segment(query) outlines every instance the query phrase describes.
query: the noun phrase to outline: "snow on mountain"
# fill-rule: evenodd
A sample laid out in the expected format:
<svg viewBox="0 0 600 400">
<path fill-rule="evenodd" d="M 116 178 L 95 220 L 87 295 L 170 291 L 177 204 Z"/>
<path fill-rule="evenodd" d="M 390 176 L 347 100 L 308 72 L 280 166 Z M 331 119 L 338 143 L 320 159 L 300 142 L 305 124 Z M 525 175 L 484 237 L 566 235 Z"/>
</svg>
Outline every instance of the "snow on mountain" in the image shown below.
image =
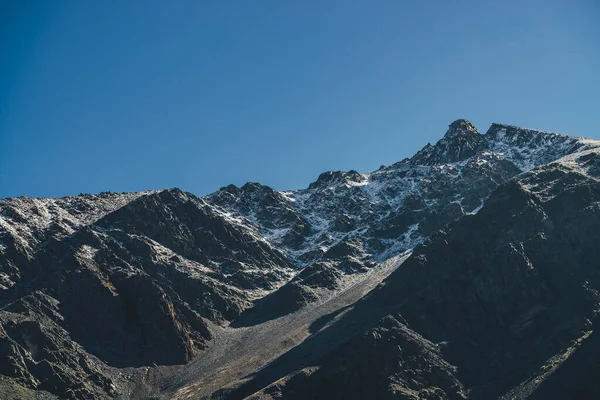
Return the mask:
<svg viewBox="0 0 600 400">
<path fill-rule="evenodd" d="M 324 173 L 306 189 L 279 192 L 257 183 L 249 183 L 240 188 L 231 185 L 205 197 L 209 202 L 246 218 L 257 227 L 266 238 L 282 249 L 302 267 L 321 258 L 330 247 L 342 241 L 357 238 L 364 241 L 367 251 L 380 261 L 400 253 L 420 243 L 435 230 L 464 215 L 477 212 L 492 191 L 513 176 L 566 155 L 591 147 L 598 146 L 598 142 L 570 136 L 494 123 L 484 136 L 467 120 L 457 120 L 451 124 L 443 138 L 433 145 L 428 144 L 412 157 L 370 173 L 333 171 Z"/>
<path fill-rule="evenodd" d="M 416 299 L 405 311 L 416 327 L 424 314 L 432 318 L 432 324 L 424 326 L 425 332 L 439 321 L 447 321 L 447 332 L 459 339 L 465 336 L 457 329 L 460 318 L 439 308 L 438 293 L 446 288 L 448 274 L 438 274 L 437 264 L 426 270 L 419 266 L 428 259 L 447 257 L 435 249 L 448 247 L 444 237 L 459 232 L 452 251 L 465 250 L 464 261 L 452 260 L 453 276 L 464 275 L 467 279 L 453 281 L 445 305 L 462 296 L 460 312 L 467 310 L 475 317 L 462 320 L 474 332 L 498 321 L 469 297 L 483 288 L 482 299 L 494 285 L 504 288 L 503 260 L 509 268 L 523 266 L 523 279 L 539 282 L 518 241 L 513 243 L 515 232 L 539 240 L 539 259 L 550 250 L 536 234 L 546 230 L 558 246 L 564 246 L 564 237 L 547 222 L 545 213 L 556 215 L 560 224 L 574 216 L 580 218 L 565 232 L 587 245 L 564 247 L 596 259 L 593 238 L 578 231 L 580 225 L 593 233 L 600 172 L 600 142 L 592 140 L 494 123 L 483 136 L 468 120 L 456 120 L 437 143 L 428 144 L 412 157 L 369 173 L 336 171 L 324 172 L 306 188 L 281 192 L 252 181 L 240 187 L 230 185 L 202 198 L 174 189 L 123 194 L 105 193 L 55 199 L 12 198 L 0 200 L 0 349 L 0 374 L 22 381 L 27 386 L 71 398 L 131 397 L 135 386 L 138 398 L 154 396 L 159 376 L 168 369 L 146 366 L 183 364 L 215 345 L 212 354 L 224 363 L 221 368 L 208 357 L 206 370 L 190 368 L 191 382 L 202 383 L 197 372 L 228 371 L 214 386 L 215 390 L 265 365 L 323 326 L 323 316 L 331 324 L 345 320 L 344 311 L 391 273 L 383 308 L 371 307 L 367 300 L 354 311 L 361 314 L 347 326 L 341 325 L 335 339 L 347 340 L 357 333 L 355 321 L 362 321 L 364 329 L 400 303 L 396 297 L 413 291 Z M 395 317 L 366 336 L 376 338 L 385 335 L 412 340 L 429 355 L 420 367 L 425 371 L 443 356 L 436 344 L 416 335 Z M 472 245 L 485 236 L 476 249 L 492 263 L 500 260 L 500 268 L 466 269 Z M 488 220 L 503 228 L 507 246 L 487 255 L 497 228 L 488 229 Z M 226 368 L 237 342 L 246 349 L 241 370 Z M 539 299 L 531 297 L 514 302 L 527 305 L 505 318 L 527 318 Z M 399 275 L 391 272 L 400 265 L 391 261 L 403 253 L 414 268 Z M 460 386 L 449 365 L 443 365 L 444 384 L 451 382 L 449 390 Z M 273 329 L 289 338 L 272 347 Z M 371 355 L 370 339 L 356 341 Z M 489 280 L 471 279 L 470 274 L 490 274 Z M 297 313 L 312 308 L 305 320 L 296 320 Z M 277 321 L 281 318 L 296 323 L 294 330 Z M 474 285 L 467 296 L 461 286 L 465 281 Z M 256 344 L 268 350 L 256 359 Z M 573 293 L 582 288 L 579 281 L 573 281 Z M 508 296 L 516 299 L 526 285 Z M 517 215 L 506 207 L 530 212 Z M 125 379 L 120 368 L 131 367 Z M 457 354 L 466 354 L 459 342 Z M 404 369 L 393 373 L 403 379 Z M 155 382 L 139 386 L 131 382 Z M 439 380 L 425 375 L 424 381 Z M 398 282 L 407 287 L 397 291 Z M 360 371 L 361 361 L 352 368 Z M 503 347 L 494 354 L 505 354 Z"/>
<path fill-rule="evenodd" d="M 95 195 L 85 194 L 54 199 L 48 198 L 33 198 L 23 197 L 0 199 L 0 290 L 12 287 L 22 276 L 26 265 L 33 259 L 38 247 L 50 238 L 60 239 L 70 235 L 85 226 L 120 208 L 139 197 L 153 192 L 153 190 L 133 193 L 110 193 L 106 192 Z"/>
<path fill-rule="evenodd" d="M 489 146 L 490 150 L 510 160 L 522 170 L 527 171 L 537 166 L 546 164 L 568 154 L 579 151 L 588 146 L 597 146 L 597 142 L 592 140 L 559 134 L 531 129 L 521 128 L 514 126 L 494 123 L 484 136 Z"/>
<path fill-rule="evenodd" d="M 358 239 L 364 243 L 365 251 L 379 262 L 422 243 L 431 233 L 463 215 L 476 213 L 493 190 L 515 175 L 574 153 L 599 146 L 597 141 L 494 123 L 483 136 L 470 121 L 458 120 L 452 123 L 444 136 L 434 145 L 428 144 L 413 156 L 370 173 L 332 171 L 323 173 L 305 189 L 280 192 L 258 183 L 248 183 L 240 188 L 230 185 L 204 198 L 226 220 L 258 230 L 257 236 L 285 252 L 301 268 L 321 259 L 328 249 L 341 242 Z M 5 287 L 11 285 L 15 261 L 19 257 L 30 258 L 40 244 L 49 239 L 64 237 L 143 196 L 157 192 L 148 191 L 136 193 L 106 193 L 51 199 L 19 197 L 0 200 L 0 262 L 6 265 L 1 271 Z"/>
<path fill-rule="evenodd" d="M 2 230 L 9 233 L 26 247 L 31 248 L 44 239 L 49 235 L 58 237 L 72 234 L 76 229 L 91 223 L 105 215 L 123 206 L 133 200 L 152 191 L 131 193 L 101 193 L 97 195 L 85 195 L 64 197 L 55 199 L 47 198 L 33 198 L 23 197 L 0 199 L 0 226 Z"/>
</svg>

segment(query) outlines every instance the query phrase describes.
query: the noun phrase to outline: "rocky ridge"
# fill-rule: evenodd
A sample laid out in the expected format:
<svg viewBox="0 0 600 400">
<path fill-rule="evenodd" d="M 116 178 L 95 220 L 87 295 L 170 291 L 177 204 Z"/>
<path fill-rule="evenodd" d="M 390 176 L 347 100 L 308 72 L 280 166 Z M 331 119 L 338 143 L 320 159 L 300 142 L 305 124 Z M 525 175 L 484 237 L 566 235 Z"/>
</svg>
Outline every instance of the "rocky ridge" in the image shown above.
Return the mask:
<svg viewBox="0 0 600 400">
<path fill-rule="evenodd" d="M 249 183 L 240 188 L 230 185 L 206 197 L 207 201 L 252 222 L 264 236 L 302 266 L 321 259 L 329 248 L 342 241 L 351 239 L 363 241 L 368 253 L 380 261 L 414 247 L 435 231 L 452 221 L 478 210 L 490 193 L 500 185 L 518 174 L 596 144 L 580 138 L 499 124 L 493 124 L 484 136 L 467 120 L 457 120 L 451 124 L 443 138 L 433 145 L 428 144 L 412 157 L 368 174 L 336 171 L 323 173 L 307 189 L 279 192 L 257 183 Z"/>
</svg>

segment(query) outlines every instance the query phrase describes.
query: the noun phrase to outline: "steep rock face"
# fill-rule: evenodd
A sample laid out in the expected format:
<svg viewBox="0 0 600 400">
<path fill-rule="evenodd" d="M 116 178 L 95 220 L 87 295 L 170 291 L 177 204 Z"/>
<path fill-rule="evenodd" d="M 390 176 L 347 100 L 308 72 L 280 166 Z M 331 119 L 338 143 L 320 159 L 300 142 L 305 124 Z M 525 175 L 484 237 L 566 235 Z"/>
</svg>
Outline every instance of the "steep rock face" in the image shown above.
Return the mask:
<svg viewBox="0 0 600 400">
<path fill-rule="evenodd" d="M 363 274 L 378 266 L 370 255 L 365 252 L 363 244 L 360 240 L 353 238 L 341 242 L 330 248 L 325 254 L 322 261 L 318 261 L 306 267 L 297 274 L 287 283 L 272 293 L 257 301 L 255 307 L 247 311 L 249 315 L 241 320 L 243 321 L 234 325 L 252 325 L 274 319 L 297 311 L 308 304 L 331 296 L 334 291 L 341 288 L 345 276 Z"/>
<path fill-rule="evenodd" d="M 0 200 L 0 291 L 7 290 L 23 277 L 27 278 L 36 272 L 26 269 L 41 243 L 51 238 L 63 238 L 73 233 L 78 229 L 97 220 L 140 196 L 152 192 L 124 193 L 105 193 L 95 195 L 84 195 L 54 199 L 41 199 L 21 197 Z"/>
<path fill-rule="evenodd" d="M 584 400 L 591 400 L 596 399 L 600 390 L 600 383 L 598 379 L 598 374 L 600 370 L 600 345 L 597 332 L 592 332 L 588 335 L 581 338 L 582 344 L 576 348 L 574 354 L 566 353 L 561 355 L 562 360 L 558 360 L 559 367 L 543 380 L 543 381 L 528 398 L 529 400 L 559 399 L 574 398 Z M 547 367 L 551 368 L 552 364 Z"/>
<path fill-rule="evenodd" d="M 178 190 L 170 190 L 143 197 L 130 203 L 99 221 L 97 225 L 106 230 L 148 237 L 187 259 L 199 262 L 222 274 L 230 282 L 245 289 L 271 289 L 289 276 L 291 264 L 284 254 L 274 248 L 250 225 L 241 220 L 233 218 L 219 212 L 202 200 Z"/>
<path fill-rule="evenodd" d="M 215 204 L 227 210 L 239 210 L 239 215 L 244 215 L 248 220 L 253 222 L 260 227 L 264 227 L 265 231 L 261 232 L 265 237 L 278 243 L 284 243 L 286 247 L 297 250 L 302 246 L 304 236 L 310 234 L 312 228 L 310 222 L 290 204 L 289 199 L 283 194 L 269 187 L 256 183 L 248 183 L 240 188 L 230 185 L 211 195 L 208 199 L 211 204 Z"/>
<path fill-rule="evenodd" d="M 74 337 L 92 352 L 110 364 L 118 366 L 182 363 L 197 355 L 211 335 L 201 317 L 220 322 L 233 319 L 250 306 L 253 292 L 257 295 L 287 279 L 289 263 L 283 255 L 253 233 L 252 229 L 228 220 L 198 199 L 177 190 L 169 190 L 140 197 L 52 248 L 47 247 L 41 255 L 42 262 L 59 259 L 57 266 L 60 272 L 53 276 L 47 290 L 62 300 L 65 319 Z M 81 321 L 81 315 L 95 304 L 102 305 L 97 314 L 88 320 Z"/>
<path fill-rule="evenodd" d="M 488 149 L 488 143 L 480 134 L 476 127 L 468 121 L 463 119 L 459 119 L 450 124 L 448 130 L 442 139 L 433 146 L 427 145 L 411 158 L 411 162 L 416 165 L 440 165 L 462 161 L 479 153 Z"/>
<path fill-rule="evenodd" d="M 367 398 L 414 400 L 422 399 L 451 400 L 467 399 L 467 394 L 456 376 L 456 368 L 444 361 L 439 347 L 408 328 L 396 318 L 389 316 L 384 319 L 375 327 L 353 339 L 332 355 L 316 370 L 308 368 L 279 383 L 268 387 L 250 398 L 255 399 L 274 399 L 278 398 L 293 399 L 369 399 Z"/>
<path fill-rule="evenodd" d="M 99 360 L 85 352 L 82 347 L 70 339 L 69 333 L 63 328 L 58 301 L 40 292 L 35 292 L 2 309 L 0 316 L 0 373 L 12 378 L 23 386 L 58 394 L 61 398 L 92 399 L 112 397 L 117 395 L 117 389 L 105 367 Z"/>
</svg>

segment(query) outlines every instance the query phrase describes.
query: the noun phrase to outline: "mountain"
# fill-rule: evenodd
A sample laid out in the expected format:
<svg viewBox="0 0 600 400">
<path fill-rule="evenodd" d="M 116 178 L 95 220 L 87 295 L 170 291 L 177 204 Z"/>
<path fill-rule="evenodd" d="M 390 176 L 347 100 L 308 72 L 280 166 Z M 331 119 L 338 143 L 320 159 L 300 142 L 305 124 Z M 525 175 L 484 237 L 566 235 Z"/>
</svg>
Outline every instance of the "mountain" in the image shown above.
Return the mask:
<svg viewBox="0 0 600 400">
<path fill-rule="evenodd" d="M 493 124 L 485 135 L 481 135 L 471 123 L 465 120 L 457 120 L 451 124 L 443 138 L 434 145 L 427 145 L 412 157 L 368 174 L 361 174 L 355 171 L 344 172 L 338 171 L 324 173 L 306 189 L 281 193 L 256 183 L 249 183 L 240 188 L 230 185 L 206 197 L 208 202 L 249 220 L 258 228 L 262 235 L 302 266 L 321 259 L 328 249 L 341 241 L 354 238 L 362 241 L 369 254 L 380 261 L 414 247 L 434 232 L 450 222 L 479 209 L 487 197 L 500 185 L 518 174 L 590 146 L 590 142 L 578 138 L 497 124 Z"/>
<path fill-rule="evenodd" d="M 93 399 L 99 398 L 410 399 L 520 399 L 565 398 L 577 388 L 577 398 L 594 398 L 597 376 L 595 323 L 600 304 L 599 252 L 594 228 L 600 223 L 600 141 L 494 123 L 483 135 L 468 120 L 454 120 L 438 143 L 426 145 L 412 157 L 369 173 L 334 171 L 323 173 L 305 189 L 281 192 L 257 183 L 226 186 L 202 199 L 178 189 L 132 193 L 105 193 L 55 199 L 12 198 L 0 200 L 0 377 L 0 393 L 18 397 Z"/>
</svg>

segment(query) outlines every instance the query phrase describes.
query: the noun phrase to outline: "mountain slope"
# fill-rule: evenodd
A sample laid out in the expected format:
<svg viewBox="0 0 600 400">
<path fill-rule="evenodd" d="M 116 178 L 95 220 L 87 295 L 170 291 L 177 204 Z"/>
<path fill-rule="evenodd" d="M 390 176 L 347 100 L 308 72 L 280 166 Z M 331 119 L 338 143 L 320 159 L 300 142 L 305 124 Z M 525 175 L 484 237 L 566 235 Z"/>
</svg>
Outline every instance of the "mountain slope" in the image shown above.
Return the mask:
<svg viewBox="0 0 600 400">
<path fill-rule="evenodd" d="M 593 398 L 595 391 L 595 363 L 584 355 L 587 350 L 595 354 L 593 330 L 600 305 L 597 237 L 594 232 L 600 221 L 600 176 L 594 167 L 600 160 L 600 152 L 593 150 L 571 156 L 523 175 L 503 185 L 491 195 L 480 212 L 457 221 L 416 249 L 408 260 L 354 308 L 372 311 L 392 307 L 394 311 L 361 339 L 374 341 L 370 346 L 348 345 L 330 355 L 318 370 L 300 378 L 291 377 L 274 387 L 263 390 L 261 398 L 274 398 L 280 394 L 285 398 L 366 398 L 364 388 L 378 398 L 454 398 L 467 394 L 470 399 L 498 398 L 510 391 L 505 399 L 544 398 Z M 431 342 L 440 359 L 425 359 L 426 349 L 419 350 L 420 358 L 416 361 L 409 361 L 391 349 L 413 349 L 402 337 L 370 336 L 377 332 L 389 333 L 402 327 L 415 331 Z M 432 371 L 452 364 L 456 370 L 446 368 L 452 378 L 441 379 L 441 374 L 415 383 L 415 366 L 421 371 Z M 364 368 L 373 353 L 380 355 L 377 361 L 382 367 Z M 398 395 L 396 385 L 400 378 L 404 395 Z M 569 371 L 576 368 L 587 377 L 582 378 Z M 577 397 L 567 397 L 575 387 L 577 381 Z M 351 320 L 356 318 L 351 312 L 344 317 Z M 390 350 L 379 353 L 381 346 Z M 578 357 L 571 362 L 570 358 L 574 353 Z"/>
<path fill-rule="evenodd" d="M 106 193 L 57 199 L 0 199 L 0 374 L 11 378 L 0 382 L 0 393 L 22 386 L 69 398 L 193 398 L 200 395 L 218 398 L 396 398 L 477 399 L 540 396 L 561 383 L 552 376 L 571 376 L 591 363 L 583 356 L 567 361 L 587 349 L 600 303 L 595 228 L 599 221 L 600 142 L 495 123 L 483 135 L 467 120 L 456 120 L 437 143 L 427 145 L 412 157 L 364 175 L 355 171 L 322 173 L 307 189 L 280 192 L 258 183 L 226 187 L 203 198 L 175 189 L 127 194 Z"/>
<path fill-rule="evenodd" d="M 51 236 L 31 249 L 26 264 L 21 264 L 31 278 L 4 291 L 1 318 L 5 340 L 12 350 L 5 355 L 5 365 L 11 365 L 5 374 L 24 379 L 26 384 L 48 390 L 61 396 L 94 398 L 101 393 L 116 393 L 112 379 L 113 370 L 97 372 L 108 386 L 81 377 L 77 361 L 70 361 L 73 352 L 36 359 L 37 348 L 45 342 L 50 349 L 62 349 L 67 343 L 77 349 L 89 365 L 101 365 L 100 360 L 114 367 L 183 364 L 199 353 L 212 336 L 205 319 L 221 324 L 234 318 L 251 305 L 251 300 L 287 281 L 291 275 L 290 263 L 282 253 L 272 247 L 249 226 L 214 209 L 196 197 L 175 189 L 132 196 L 128 203 L 67 236 Z M 39 362 L 48 362 L 51 370 L 65 370 L 54 373 L 40 371 Z M 30 328 L 38 331 L 35 341 L 28 340 Z M 55 376 L 63 376 L 57 384 Z"/>
</svg>

